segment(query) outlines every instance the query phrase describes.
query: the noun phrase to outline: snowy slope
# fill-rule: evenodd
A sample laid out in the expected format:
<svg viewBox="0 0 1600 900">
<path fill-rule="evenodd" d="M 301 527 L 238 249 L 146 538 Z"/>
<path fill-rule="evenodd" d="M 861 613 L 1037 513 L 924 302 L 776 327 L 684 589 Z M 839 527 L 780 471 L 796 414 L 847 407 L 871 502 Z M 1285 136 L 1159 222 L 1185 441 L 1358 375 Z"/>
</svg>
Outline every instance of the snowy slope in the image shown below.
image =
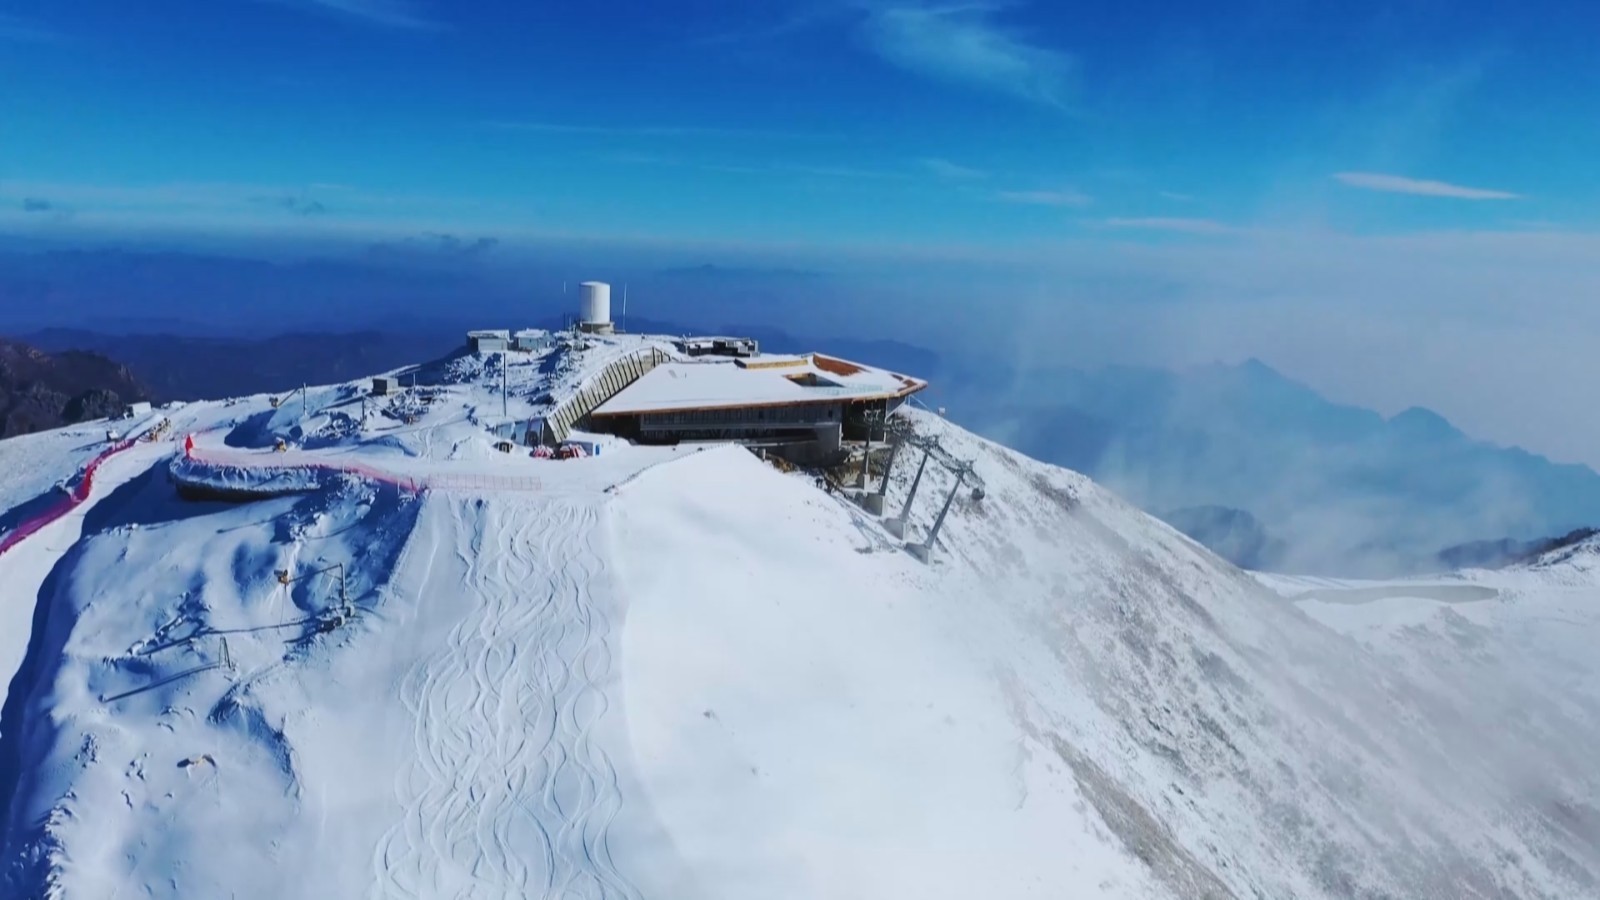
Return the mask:
<svg viewBox="0 0 1600 900">
<path fill-rule="evenodd" d="M 29 636 L 0 720 L 4 878 L 17 896 L 326 897 L 1564 897 L 1600 895 L 1600 800 L 1587 749 L 1600 745 L 1593 645 L 1600 575 L 1582 554 L 1502 576 L 1474 572 L 1390 605 L 1389 586 L 1256 581 L 1075 474 L 1036 463 L 920 412 L 915 425 L 976 466 L 987 495 L 960 494 L 930 566 L 915 561 L 870 517 L 805 476 L 779 472 L 740 448 L 608 448 L 598 458 L 554 463 L 496 453 L 482 425 L 507 410 L 533 413 L 639 339 L 623 338 L 523 361 L 502 375 L 499 359 L 463 358 L 422 369 L 420 392 L 362 408 L 363 384 L 316 388 L 273 409 L 263 396 L 174 412 L 175 433 L 201 433 L 191 473 L 235 484 L 283 483 L 283 467 L 318 473 L 283 496 L 241 504 L 179 501 L 166 475 L 173 444 L 140 449 L 69 531 L 0 559 L 8 624 L 25 609 Z M 951 477 L 931 466 L 913 511 L 913 534 L 924 535 Z M 71 475 L 77 458 L 62 454 L 0 504 Z M 340 620 L 337 573 L 310 574 L 341 563 L 357 617 Z M 903 461 L 888 492 L 892 509 L 905 497 L 913 467 Z"/>
</svg>

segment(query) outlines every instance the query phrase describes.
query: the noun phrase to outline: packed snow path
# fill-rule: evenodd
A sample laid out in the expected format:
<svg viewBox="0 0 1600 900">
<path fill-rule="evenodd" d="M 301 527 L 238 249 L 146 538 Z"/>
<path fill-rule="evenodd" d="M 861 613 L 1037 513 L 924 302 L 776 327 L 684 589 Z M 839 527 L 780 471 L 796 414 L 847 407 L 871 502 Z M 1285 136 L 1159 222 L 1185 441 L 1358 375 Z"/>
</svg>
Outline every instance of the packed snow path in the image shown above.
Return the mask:
<svg viewBox="0 0 1600 900">
<path fill-rule="evenodd" d="M 406 551 L 399 580 L 421 584 L 420 603 L 463 603 L 469 608 L 441 648 L 415 666 L 401 683 L 401 699 L 415 718 L 414 749 L 395 786 L 403 815 L 379 843 L 373 861 L 372 897 L 531 897 L 631 898 L 640 896 L 611 858 L 608 831 L 623 804 L 616 766 L 600 733 L 610 711 L 617 612 L 601 547 L 599 498 L 493 499 L 429 498 L 416 542 Z"/>
</svg>

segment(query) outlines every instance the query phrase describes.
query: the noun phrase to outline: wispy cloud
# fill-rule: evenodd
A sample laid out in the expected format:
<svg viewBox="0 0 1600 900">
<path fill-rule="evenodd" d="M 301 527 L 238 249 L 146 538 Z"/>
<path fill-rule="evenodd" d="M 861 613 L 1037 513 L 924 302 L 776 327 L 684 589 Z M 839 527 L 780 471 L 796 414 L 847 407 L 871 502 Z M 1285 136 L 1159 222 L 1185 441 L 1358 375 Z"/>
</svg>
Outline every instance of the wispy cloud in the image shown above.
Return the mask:
<svg viewBox="0 0 1600 900">
<path fill-rule="evenodd" d="M 1131 218 L 1109 218 L 1100 223 L 1109 228 L 1131 230 L 1161 231 L 1199 235 L 1219 235 L 1240 233 L 1241 229 L 1215 220 L 1196 218 L 1168 217 L 1135 217 Z"/>
<path fill-rule="evenodd" d="M 1158 192 L 1158 196 L 1163 199 L 1174 202 L 1185 203 L 1192 203 L 1197 199 L 1191 194 L 1163 190 Z"/>
<path fill-rule="evenodd" d="M 61 34 L 33 21 L 16 16 L 0 13 L 0 41 L 10 41 L 22 43 L 51 43 L 61 40 Z"/>
<path fill-rule="evenodd" d="M 252 198 L 254 202 L 278 208 L 295 215 L 302 216 L 312 216 L 325 214 L 329 212 L 328 207 L 321 201 L 299 194 L 283 194 L 285 195 Z"/>
<path fill-rule="evenodd" d="M 900 171 L 842 166 L 787 163 L 752 164 L 728 164 L 707 163 L 694 166 L 706 171 L 751 175 L 764 175 L 785 174 L 837 179 L 900 180 L 910 178 L 907 173 Z"/>
<path fill-rule="evenodd" d="M 941 178 L 953 180 L 980 180 L 988 178 L 990 173 L 982 170 L 961 165 L 942 158 L 925 158 L 918 161 L 919 165 L 929 172 Z"/>
<path fill-rule="evenodd" d="M 905 180 L 912 178 L 911 172 L 892 169 L 879 169 L 842 165 L 818 164 L 776 161 L 772 162 L 729 163 L 690 159 L 647 153 L 625 153 L 609 154 L 603 158 L 611 162 L 626 165 L 660 166 L 726 174 L 759 176 L 796 175 L 834 179 Z"/>
<path fill-rule="evenodd" d="M 490 252 L 500 245 L 499 237 L 481 236 L 476 238 L 464 237 L 452 233 L 426 232 L 420 235 L 409 236 L 396 240 L 377 242 L 368 247 L 368 253 L 377 256 L 413 256 L 420 253 L 457 258 L 475 258 Z"/>
<path fill-rule="evenodd" d="M 607 125 L 535 121 L 493 120 L 482 123 L 484 127 L 505 131 L 565 135 L 615 137 L 682 138 L 710 137 L 791 140 L 836 140 L 840 135 L 812 132 L 698 125 Z"/>
<path fill-rule="evenodd" d="M 1059 207 L 1083 207 L 1092 203 L 1094 198 L 1074 189 L 1065 189 L 1061 190 L 1038 190 L 1002 191 L 996 194 L 997 199 L 1005 202 L 1022 204 Z"/>
<path fill-rule="evenodd" d="M 406 29 L 431 29 L 440 26 L 437 21 L 429 17 L 420 3 L 415 0 L 264 0 L 278 4 L 324 11 L 384 27 Z"/>
<path fill-rule="evenodd" d="M 1519 199 L 1520 195 L 1506 191 L 1462 186 L 1440 181 L 1417 179 L 1387 174 L 1356 172 L 1342 172 L 1332 175 L 1335 179 L 1349 186 L 1372 191 L 1472 200 L 1502 200 Z"/>
<path fill-rule="evenodd" d="M 1001 93 L 1053 107 L 1065 107 L 1069 102 L 1075 62 L 1069 54 L 1030 42 L 1026 37 L 1007 29 L 996 21 L 997 5 L 981 2 L 934 6 L 903 3 L 869 6 L 861 32 L 869 47 L 888 63 L 918 75 L 972 88 Z"/>
<path fill-rule="evenodd" d="M 735 27 L 703 35 L 693 42 L 698 44 L 709 45 L 748 44 L 774 41 L 804 32 L 838 19 L 848 8 L 836 2 L 815 2 L 800 5 L 783 18 L 747 27 Z"/>
<path fill-rule="evenodd" d="M 41 223 L 71 219 L 79 224 L 148 222 L 203 227 L 200 223 L 215 223 L 220 226 L 279 228 L 306 227 L 329 228 L 382 226 L 423 221 L 458 222 L 484 216 L 493 206 L 477 199 L 382 192 L 330 184 L 318 184 L 313 187 L 233 183 L 98 184 L 62 182 L 0 181 L 0 221 Z"/>
</svg>

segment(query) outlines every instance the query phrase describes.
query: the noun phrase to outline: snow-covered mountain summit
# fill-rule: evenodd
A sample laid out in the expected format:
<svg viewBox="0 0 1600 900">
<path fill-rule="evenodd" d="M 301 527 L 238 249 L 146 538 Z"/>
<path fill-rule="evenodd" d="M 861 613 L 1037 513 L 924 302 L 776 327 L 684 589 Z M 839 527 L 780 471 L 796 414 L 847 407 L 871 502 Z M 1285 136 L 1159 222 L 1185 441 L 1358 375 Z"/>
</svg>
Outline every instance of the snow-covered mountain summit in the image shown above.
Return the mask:
<svg viewBox="0 0 1600 900">
<path fill-rule="evenodd" d="M 1591 753 L 1600 743 L 1600 670 L 1589 651 L 1600 631 L 1600 573 L 1574 560 L 1397 585 L 1257 578 L 1233 568 L 1079 475 L 1035 462 L 918 409 L 901 412 L 918 433 L 974 467 L 982 495 L 930 464 L 909 511 L 908 537 L 921 538 L 953 496 L 929 563 L 918 561 L 870 514 L 814 473 L 776 466 L 733 444 L 641 446 L 602 436 L 598 456 L 554 461 L 498 451 L 491 427 L 549 412 L 648 338 L 589 338 L 589 350 L 461 357 L 420 370 L 379 397 L 364 382 L 159 411 L 165 437 L 105 457 L 77 495 L 56 491 L 103 451 L 103 425 L 0 442 L 0 530 L 39 526 L 0 555 L 0 664 L 10 685 L 0 717 L 0 787 L 7 896 L 302 897 L 1567 897 L 1600 895 L 1600 793 Z M 903 458 L 890 475 L 885 504 L 898 513 L 919 469 Z M 183 500 L 171 475 L 239 501 Z"/>
</svg>

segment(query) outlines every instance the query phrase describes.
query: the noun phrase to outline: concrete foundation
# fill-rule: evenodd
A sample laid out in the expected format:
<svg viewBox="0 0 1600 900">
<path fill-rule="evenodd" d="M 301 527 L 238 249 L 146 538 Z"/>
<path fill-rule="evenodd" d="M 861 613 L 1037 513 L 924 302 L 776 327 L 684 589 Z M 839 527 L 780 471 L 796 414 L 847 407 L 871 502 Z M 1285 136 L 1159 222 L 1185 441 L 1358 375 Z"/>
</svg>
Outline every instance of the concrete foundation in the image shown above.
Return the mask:
<svg viewBox="0 0 1600 900">
<path fill-rule="evenodd" d="M 897 518 L 886 519 L 883 523 L 885 530 L 898 539 L 904 539 L 906 530 L 906 524 L 904 519 L 896 517 Z"/>
<path fill-rule="evenodd" d="M 926 564 L 930 562 L 931 550 L 926 544 L 918 543 L 914 544 L 907 544 L 905 548 L 909 554 L 918 560 Z"/>
<path fill-rule="evenodd" d="M 883 495 L 876 493 L 866 493 L 860 499 L 860 505 L 869 513 L 876 516 L 882 516 L 884 508 L 884 499 Z"/>
</svg>

